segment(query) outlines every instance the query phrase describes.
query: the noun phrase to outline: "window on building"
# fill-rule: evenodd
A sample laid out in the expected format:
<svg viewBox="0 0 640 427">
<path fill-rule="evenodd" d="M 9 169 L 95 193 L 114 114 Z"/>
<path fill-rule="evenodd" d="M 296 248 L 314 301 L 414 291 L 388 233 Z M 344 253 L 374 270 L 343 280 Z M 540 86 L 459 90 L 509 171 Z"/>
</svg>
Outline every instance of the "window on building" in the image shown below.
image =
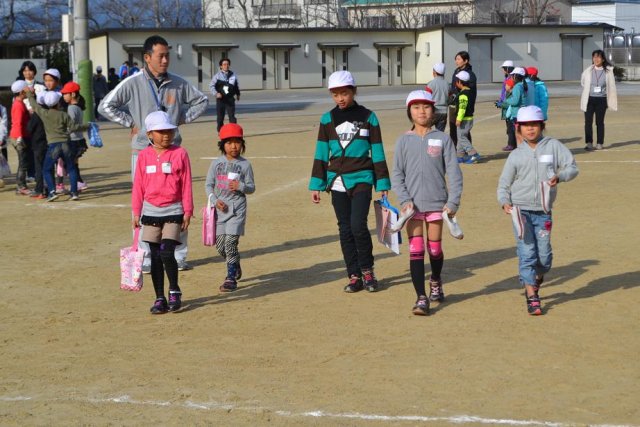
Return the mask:
<svg viewBox="0 0 640 427">
<path fill-rule="evenodd" d="M 458 24 L 458 14 L 454 12 L 449 13 L 422 14 L 423 26 L 431 26 L 449 24 Z"/>
<path fill-rule="evenodd" d="M 262 80 L 263 82 L 267 80 L 267 53 L 266 51 L 262 51 Z"/>
<path fill-rule="evenodd" d="M 366 28 L 395 28 L 395 17 L 386 15 L 384 16 L 370 16 L 364 17 L 364 21 L 363 26 Z"/>
<path fill-rule="evenodd" d="M 397 51 L 396 72 L 396 76 L 399 77 L 401 76 L 402 60 L 402 49 L 398 49 Z"/>
<path fill-rule="evenodd" d="M 491 24 L 511 24 L 513 25 L 522 23 L 522 17 L 520 13 L 514 12 L 494 11 L 491 15 Z"/>
<path fill-rule="evenodd" d="M 545 23 L 548 24 L 562 24 L 561 16 L 559 15 L 546 15 L 545 19 Z"/>
</svg>

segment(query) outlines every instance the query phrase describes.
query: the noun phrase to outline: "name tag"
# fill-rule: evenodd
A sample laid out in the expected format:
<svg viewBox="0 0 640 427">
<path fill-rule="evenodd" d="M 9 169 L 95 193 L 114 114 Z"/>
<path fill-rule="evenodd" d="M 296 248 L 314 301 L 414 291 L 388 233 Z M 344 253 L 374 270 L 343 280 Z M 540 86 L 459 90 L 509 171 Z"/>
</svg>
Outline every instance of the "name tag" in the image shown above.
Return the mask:
<svg viewBox="0 0 640 427">
<path fill-rule="evenodd" d="M 442 147 L 443 145 L 443 144 L 442 140 L 438 139 L 428 139 L 428 144 L 429 146 L 433 146 Z"/>
<path fill-rule="evenodd" d="M 359 134 L 360 132 L 360 136 L 368 137 L 369 135 L 369 130 L 367 129 L 360 129 Z"/>
<path fill-rule="evenodd" d="M 541 155 L 539 158 L 539 162 L 542 163 L 552 163 L 553 161 L 553 155 L 551 154 L 547 154 L 545 155 Z"/>
<path fill-rule="evenodd" d="M 231 181 L 235 180 L 239 180 L 240 176 L 240 174 L 233 172 L 228 172 L 228 174 L 227 179 Z"/>
<path fill-rule="evenodd" d="M 223 91 L 225 94 L 229 94 L 229 86 L 225 85 L 224 87 L 223 85 Z"/>
<path fill-rule="evenodd" d="M 600 93 L 602 92 L 602 88 L 599 86 L 594 86 L 593 90 L 595 94 L 596 93 Z"/>
<path fill-rule="evenodd" d="M 147 174 L 156 173 L 157 170 L 156 165 L 147 165 L 146 168 L 146 172 Z"/>
<path fill-rule="evenodd" d="M 171 163 L 169 162 L 163 162 L 161 168 L 162 166 L 162 172 L 166 174 L 170 174 L 172 170 L 171 169 Z"/>
</svg>

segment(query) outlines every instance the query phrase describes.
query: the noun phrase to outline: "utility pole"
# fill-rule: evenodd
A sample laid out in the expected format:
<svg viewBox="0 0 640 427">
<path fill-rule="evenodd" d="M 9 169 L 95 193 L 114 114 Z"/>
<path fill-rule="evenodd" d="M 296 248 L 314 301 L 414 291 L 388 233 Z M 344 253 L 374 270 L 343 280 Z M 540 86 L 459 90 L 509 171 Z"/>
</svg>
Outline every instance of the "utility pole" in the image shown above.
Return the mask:
<svg viewBox="0 0 640 427">
<path fill-rule="evenodd" d="M 75 78 L 81 86 L 81 93 L 91 107 L 86 109 L 84 113 L 84 117 L 85 121 L 94 121 L 93 96 L 93 90 L 92 86 L 93 78 L 93 68 L 89 53 L 88 24 L 87 13 L 88 15 L 88 0 L 73 0 L 74 4 L 73 9 L 73 24 L 74 28 L 73 45 L 73 49 L 75 60 L 73 68 L 77 72 Z"/>
</svg>

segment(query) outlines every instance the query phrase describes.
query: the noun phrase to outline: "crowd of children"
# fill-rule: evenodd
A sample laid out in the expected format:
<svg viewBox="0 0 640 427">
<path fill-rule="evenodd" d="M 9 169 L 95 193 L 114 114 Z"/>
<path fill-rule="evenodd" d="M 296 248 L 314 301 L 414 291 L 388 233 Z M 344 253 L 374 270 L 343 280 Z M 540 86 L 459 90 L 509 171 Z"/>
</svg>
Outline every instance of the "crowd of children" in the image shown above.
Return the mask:
<svg viewBox="0 0 640 427">
<path fill-rule="evenodd" d="M 445 299 L 442 276 L 444 257 L 442 246 L 443 223 L 454 218 L 459 210 L 464 182 L 459 163 L 476 163 L 482 158 L 471 142 L 476 90 L 467 52 L 458 52 L 451 88 L 444 81 L 445 65 L 435 64 L 433 78 L 425 90 L 413 90 L 406 99 L 406 113 L 411 125 L 396 141 L 392 174 L 387 167 L 380 124 L 375 113 L 356 102 L 357 86 L 350 71 L 338 71 L 330 75 L 327 87 L 336 106 L 321 116 L 309 186 L 312 202 L 319 205 L 322 191 L 330 192 L 348 281 L 343 290 L 348 293 L 380 290 L 374 269 L 373 243 L 367 222 L 374 190 L 384 197 L 393 189 L 406 222 L 409 250 L 409 271 L 417 298 L 411 312 L 417 315 L 428 315 L 431 303 L 442 303 Z M 574 179 L 578 172 L 572 153 L 556 139 L 544 136 L 549 94 L 534 67 L 514 67 L 512 61 L 505 61 L 503 90 L 496 105 L 501 108 L 509 137 L 505 150 L 510 152 L 498 183 L 497 198 L 503 210 L 513 218 L 519 264 L 519 280 L 524 288 L 528 314 L 543 314 L 538 293 L 552 262 L 550 239 L 552 224 L 551 210 L 559 183 Z M 155 300 L 150 310 L 153 315 L 177 311 L 183 306 L 175 250 L 191 221 L 194 211 L 190 160 L 186 150 L 173 143 L 177 127 L 165 111 L 154 111 L 144 119 L 148 146 L 138 154 L 132 192 L 133 228 L 144 226 L 141 239 L 149 244 Z M 71 199 L 76 201 L 82 180 L 77 161 L 87 148 L 82 121 L 84 103 L 78 83 L 68 81 L 59 92 L 60 74 L 55 70 L 46 70 L 44 87 L 38 92 L 32 80 L 17 80 L 11 88 L 14 95 L 8 139 L 18 154 L 17 193 L 52 200 L 59 198 L 53 174 L 54 166 L 60 158 L 69 176 Z M 221 155 L 212 161 L 206 177 L 205 191 L 216 210 L 215 247 L 226 263 L 226 275 L 219 292 L 234 292 L 242 273 L 238 246 L 247 222 L 247 196 L 256 190 L 251 163 L 243 156 L 246 146 L 242 127 L 234 122 L 220 127 L 218 146 Z M 41 161 L 35 175 L 42 181 L 32 192 L 27 186 L 29 150 Z M 429 259 L 430 274 L 426 290 L 425 253 Z M 449 107 L 450 135 L 443 133 L 447 122 L 447 103 Z M 169 282 L 168 295 L 164 288 L 165 273 Z M 45 155 L 40 152 L 44 140 Z"/>
</svg>

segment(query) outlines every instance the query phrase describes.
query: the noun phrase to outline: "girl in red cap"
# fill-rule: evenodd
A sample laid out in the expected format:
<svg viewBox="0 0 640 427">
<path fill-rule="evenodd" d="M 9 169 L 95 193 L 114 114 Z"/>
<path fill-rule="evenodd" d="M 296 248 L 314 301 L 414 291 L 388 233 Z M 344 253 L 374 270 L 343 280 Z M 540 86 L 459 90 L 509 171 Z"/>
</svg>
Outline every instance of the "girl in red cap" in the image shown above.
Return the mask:
<svg viewBox="0 0 640 427">
<path fill-rule="evenodd" d="M 86 107 L 86 102 L 80 93 L 80 86 L 75 82 L 72 81 L 65 84 L 61 91 L 64 100 L 67 105 L 67 113 L 75 124 L 81 125 L 83 122 L 83 112 Z M 70 145 L 73 152 L 78 178 L 78 192 L 88 188 L 80 174 L 79 162 L 79 158 L 87 151 L 88 147 L 86 140 L 83 136 L 82 131 L 75 131 L 70 134 Z M 57 185 L 63 185 L 63 176 L 57 176 Z"/>
<path fill-rule="evenodd" d="M 215 205 L 217 214 L 216 229 L 216 248 L 221 256 L 225 258 L 227 266 L 227 276 L 219 288 L 220 292 L 231 292 L 237 290 L 237 281 L 241 278 L 240 256 L 238 250 L 239 237 L 244 235 L 247 211 L 246 195 L 255 192 L 255 185 L 252 167 L 249 161 L 241 155 L 245 152 L 245 142 L 242 127 L 234 123 L 230 123 L 221 127 L 219 134 L 220 139 L 218 146 L 222 155 L 218 158 L 212 161 L 206 178 L 205 187 L 207 195 Z"/>
</svg>

